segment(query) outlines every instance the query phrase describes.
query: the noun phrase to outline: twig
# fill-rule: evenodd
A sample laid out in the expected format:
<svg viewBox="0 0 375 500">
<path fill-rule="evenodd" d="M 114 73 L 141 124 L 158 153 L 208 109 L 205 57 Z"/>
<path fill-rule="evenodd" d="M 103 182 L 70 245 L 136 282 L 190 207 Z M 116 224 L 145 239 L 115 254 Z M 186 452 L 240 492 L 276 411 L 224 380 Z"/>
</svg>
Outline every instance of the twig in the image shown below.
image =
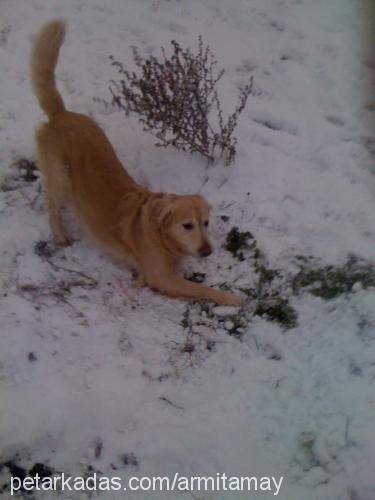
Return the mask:
<svg viewBox="0 0 375 500">
<path fill-rule="evenodd" d="M 169 399 L 164 396 L 160 396 L 159 398 L 160 400 L 165 402 L 171 406 L 177 409 L 181 410 L 185 410 L 184 408 L 178 405 L 177 405 L 169 400 Z"/>
<path fill-rule="evenodd" d="M 55 270 L 64 271 L 76 274 L 82 277 L 89 282 L 88 285 L 92 287 L 97 286 L 98 282 L 93 278 L 87 275 L 81 271 L 70 269 L 63 266 L 59 266 L 49 259 L 45 259 Z"/>
</svg>

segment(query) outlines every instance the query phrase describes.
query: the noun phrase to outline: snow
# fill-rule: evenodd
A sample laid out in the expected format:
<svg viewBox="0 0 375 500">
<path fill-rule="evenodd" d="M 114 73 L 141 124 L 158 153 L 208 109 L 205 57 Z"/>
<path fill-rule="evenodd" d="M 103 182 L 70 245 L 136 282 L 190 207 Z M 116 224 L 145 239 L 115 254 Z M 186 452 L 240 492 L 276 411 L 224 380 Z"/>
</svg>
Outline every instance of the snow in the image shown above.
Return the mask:
<svg viewBox="0 0 375 500">
<path fill-rule="evenodd" d="M 206 262 L 188 261 L 187 270 L 204 272 L 212 286 L 225 282 L 235 288 L 254 286 L 256 275 L 247 261 L 237 262 L 221 245 L 233 225 L 252 233 L 269 266 L 290 274 L 295 268 L 295 255 L 312 256 L 323 264 L 341 265 L 350 253 L 374 263 L 375 234 L 374 197 L 375 190 L 372 124 L 371 65 L 364 35 L 370 0 L 189 0 L 64 0 L 2 0 L 0 28 L 1 85 L 0 90 L 1 165 L 0 218 L 1 327 L 0 348 L 0 464 L 14 459 L 27 470 L 38 461 L 66 474 L 83 475 L 90 467 L 104 475 L 212 475 L 285 476 L 278 497 L 283 500 L 373 500 L 375 496 L 374 462 L 375 290 L 356 285 L 351 293 L 326 301 L 307 292 L 290 297 L 298 316 L 298 326 L 287 330 L 263 317 L 252 316 L 253 303 L 242 314 L 246 320 L 242 339 L 229 335 L 236 309 L 219 307 L 206 311 L 133 287 L 130 275 L 100 251 L 81 230 L 70 214 L 66 214 L 77 240 L 71 248 L 35 251 L 37 242 L 50 240 L 44 195 L 40 191 L 40 181 L 22 182 L 14 162 L 19 158 L 34 158 L 33 129 L 43 118 L 29 87 L 28 62 L 31 40 L 42 23 L 57 16 L 66 19 L 68 28 L 57 71 L 58 84 L 68 108 L 92 115 L 105 130 L 132 176 L 153 189 L 181 193 L 201 192 L 213 206 L 212 235 L 217 250 Z M 201 33 L 226 71 L 220 90 L 225 112 L 235 105 L 238 86 L 254 75 L 254 91 L 239 122 L 237 162 L 228 169 L 219 163 L 209 167 L 198 157 L 154 147 L 154 137 L 142 131 L 135 116 L 128 118 L 92 98 L 109 99 L 108 84 L 117 74 L 108 61 L 109 54 L 130 65 L 132 44 L 143 53 L 156 53 L 172 39 L 193 47 Z M 249 498 L 249 493 L 239 494 L 200 492 L 203 499 Z M 165 498 L 168 493 L 127 493 L 127 498 Z M 273 493 L 259 492 L 250 498 L 273 499 Z M 181 323 L 189 309 L 191 330 Z M 170 498 L 189 498 L 188 494 L 174 492 Z M 65 498 L 87 498 L 82 492 Z"/>
</svg>

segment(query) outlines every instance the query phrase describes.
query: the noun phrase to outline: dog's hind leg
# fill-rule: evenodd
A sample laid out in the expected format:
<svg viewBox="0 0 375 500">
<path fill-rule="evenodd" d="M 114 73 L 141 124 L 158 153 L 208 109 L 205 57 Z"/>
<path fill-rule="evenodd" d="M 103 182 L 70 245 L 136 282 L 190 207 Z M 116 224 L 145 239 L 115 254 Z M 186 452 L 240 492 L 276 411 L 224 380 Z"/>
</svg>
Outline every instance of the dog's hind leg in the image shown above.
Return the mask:
<svg viewBox="0 0 375 500">
<path fill-rule="evenodd" d="M 61 214 L 60 210 L 62 206 L 59 199 L 48 186 L 48 181 L 47 183 L 48 211 L 50 224 L 53 234 L 55 240 L 59 245 L 64 246 L 70 246 L 73 242 L 73 238 L 69 234 L 62 220 Z"/>
<path fill-rule="evenodd" d="M 49 221 L 55 241 L 59 244 L 65 246 L 70 245 L 73 241 L 66 229 L 61 216 L 61 208 L 64 206 L 69 194 L 69 182 L 67 168 L 57 148 L 53 137 L 48 130 L 48 126 L 41 126 L 36 134 L 36 138 L 38 150 L 38 165 L 43 174 L 43 179 L 47 194 Z"/>
</svg>

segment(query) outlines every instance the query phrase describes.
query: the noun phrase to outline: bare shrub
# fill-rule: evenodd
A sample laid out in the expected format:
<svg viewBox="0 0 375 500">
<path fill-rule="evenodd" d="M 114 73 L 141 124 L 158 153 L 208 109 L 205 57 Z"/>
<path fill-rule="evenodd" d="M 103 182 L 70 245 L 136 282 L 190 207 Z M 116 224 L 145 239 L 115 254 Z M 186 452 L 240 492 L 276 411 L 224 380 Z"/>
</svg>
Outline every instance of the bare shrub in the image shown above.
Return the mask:
<svg viewBox="0 0 375 500">
<path fill-rule="evenodd" d="M 140 73 L 131 72 L 125 69 L 123 64 L 111 57 L 112 65 L 117 68 L 121 76 L 120 82 L 111 81 L 109 89 L 112 95 L 112 103 L 124 111 L 127 115 L 131 112 L 138 114 L 144 130 L 152 132 L 158 139 L 156 146 L 162 147 L 173 146 L 180 151 L 197 152 L 212 161 L 217 153 L 228 165 L 233 162 L 236 152 L 237 139 L 233 135 L 239 117 L 245 106 L 252 89 L 253 79 L 240 90 L 237 107 L 225 122 L 216 86 L 217 82 L 223 77 L 224 70 L 215 71 L 218 62 L 213 55 L 209 46 L 203 46 L 202 37 L 199 37 L 198 51 L 194 53 L 190 48 L 184 49 L 175 40 L 171 41 L 172 54 L 168 56 L 164 48 L 160 48 L 162 55 L 160 60 L 153 56 L 144 59 L 140 56 L 137 48 L 133 47 L 134 61 Z M 216 132 L 211 121 L 216 110 Z"/>
</svg>

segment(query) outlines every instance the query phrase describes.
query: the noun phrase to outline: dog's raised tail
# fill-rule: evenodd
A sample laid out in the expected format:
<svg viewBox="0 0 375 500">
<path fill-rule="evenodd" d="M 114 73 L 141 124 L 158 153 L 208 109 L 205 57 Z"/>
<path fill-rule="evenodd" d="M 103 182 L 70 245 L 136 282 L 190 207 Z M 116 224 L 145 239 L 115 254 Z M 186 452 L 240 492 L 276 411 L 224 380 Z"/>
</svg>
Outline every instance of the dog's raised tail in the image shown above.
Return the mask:
<svg viewBox="0 0 375 500">
<path fill-rule="evenodd" d="M 65 110 L 63 99 L 57 89 L 54 75 L 60 48 L 64 40 L 65 32 L 65 23 L 61 20 L 56 19 L 49 22 L 43 26 L 37 35 L 33 44 L 31 55 L 31 80 L 33 90 L 39 101 L 41 107 L 47 115 L 50 118 L 62 111 Z"/>
</svg>

